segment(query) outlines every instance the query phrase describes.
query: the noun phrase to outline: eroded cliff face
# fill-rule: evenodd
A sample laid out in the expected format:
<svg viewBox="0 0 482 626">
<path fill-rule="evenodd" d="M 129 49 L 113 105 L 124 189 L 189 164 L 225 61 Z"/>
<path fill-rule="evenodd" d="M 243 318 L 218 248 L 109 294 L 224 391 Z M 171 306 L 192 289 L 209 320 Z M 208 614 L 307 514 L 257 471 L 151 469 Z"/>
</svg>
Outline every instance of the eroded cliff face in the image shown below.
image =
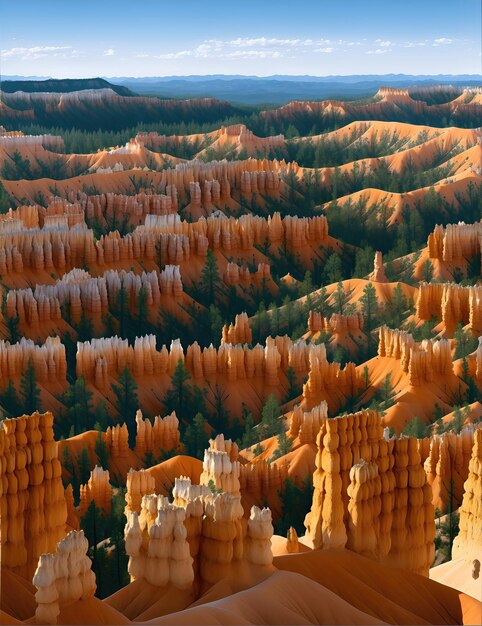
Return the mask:
<svg viewBox="0 0 482 626">
<path fill-rule="evenodd" d="M 58 543 L 55 552 L 45 553 L 40 556 L 37 568 L 33 577 L 33 583 L 37 589 L 35 596 L 37 603 L 35 618 L 37 624 L 56 624 L 62 607 L 80 600 L 86 600 L 94 596 L 96 589 L 95 575 L 91 568 L 91 559 L 87 556 L 88 542 L 84 535 L 83 531 L 71 531 L 65 538 Z"/>
<path fill-rule="evenodd" d="M 117 302 L 122 289 L 126 308 L 132 311 L 138 310 L 140 293 L 145 304 L 147 317 L 152 320 L 157 320 L 160 308 L 182 300 L 183 288 L 179 266 L 168 265 L 158 274 L 155 270 L 136 274 L 132 271 L 109 270 L 100 276 L 94 277 L 84 270 L 76 268 L 65 274 L 53 285 L 37 284 L 34 290 L 30 289 L 9 290 L 6 299 L 5 318 L 18 318 L 19 324 L 26 333 L 37 337 L 42 331 L 44 322 L 58 323 L 63 319 L 73 325 L 78 324 L 83 315 L 98 325 Z"/>
<path fill-rule="evenodd" d="M 136 414 L 137 430 L 135 452 L 140 458 L 144 458 L 147 452 L 151 452 L 154 458 L 158 458 L 161 452 L 166 451 L 177 450 L 180 445 L 179 421 L 175 412 L 163 418 L 156 416 L 153 423 L 148 419 L 143 419 L 142 413 L 139 409 Z"/>
<path fill-rule="evenodd" d="M 67 518 L 67 506 L 61 476 L 62 469 L 57 453 L 57 444 L 54 440 L 53 427 L 53 415 L 49 413 L 35 414 L 4 420 L 0 426 L 0 502 L 1 544 L 2 566 L 7 568 L 24 577 L 30 578 L 35 570 L 40 554 L 54 550 L 58 541 L 64 537 Z"/>
<path fill-rule="evenodd" d="M 344 315 L 337 313 L 333 313 L 329 318 L 323 316 L 320 312 L 309 310 L 308 329 L 310 333 L 325 332 L 329 332 L 338 335 L 338 334 L 353 333 L 360 333 L 364 327 L 364 318 L 362 314 Z"/>
<path fill-rule="evenodd" d="M 418 319 L 426 321 L 434 317 L 443 322 L 447 333 L 451 336 L 459 322 L 464 326 L 468 325 L 474 335 L 479 335 L 482 331 L 482 286 L 471 286 L 465 287 L 457 284 L 429 283 L 422 283 L 419 287 L 416 302 L 416 311 Z"/>
<path fill-rule="evenodd" d="M 348 362 L 343 369 L 338 362 L 328 362 L 326 354 L 326 348 L 324 344 L 310 344 L 309 349 L 307 352 L 309 361 L 309 373 L 307 382 L 303 386 L 303 397 L 302 406 L 304 410 L 308 410 L 313 407 L 319 405 L 324 399 L 333 407 L 337 396 L 351 396 L 356 394 L 356 390 L 363 384 L 357 373 L 354 363 Z M 296 373 L 297 368 L 293 367 Z"/>
<path fill-rule="evenodd" d="M 273 532 L 270 510 L 252 507 L 249 519 L 244 518 L 240 496 L 228 493 L 212 493 L 210 488 L 205 485 L 192 485 L 188 478 L 181 477 L 176 479 L 173 491 L 174 502 L 170 504 L 167 498 L 153 494 L 143 496 L 140 513 L 129 512 L 125 530 L 126 550 L 129 557 L 129 572 L 133 580 L 142 579 L 160 587 L 171 584 L 180 589 L 188 589 L 194 584 L 195 576 L 205 585 L 210 586 L 223 579 L 227 579 L 234 574 L 244 561 L 252 566 L 266 567 L 272 564 L 271 539 Z M 227 452 L 216 451 L 222 455 Z"/>
<path fill-rule="evenodd" d="M 80 498 L 79 513 L 82 517 L 86 512 L 93 500 L 97 508 L 102 509 L 105 514 L 111 511 L 112 489 L 109 480 L 109 472 L 96 465 L 90 473 L 89 479 L 87 483 L 80 486 Z"/>
<path fill-rule="evenodd" d="M 226 325 L 223 326 L 222 335 L 222 341 L 225 343 L 237 344 L 252 343 L 252 332 L 249 323 L 248 315 L 244 312 L 243 313 L 236 315 L 234 324 Z"/>
<path fill-rule="evenodd" d="M 435 435 L 425 440 L 420 440 L 418 449 L 425 448 L 424 441 L 430 446 L 426 456 L 421 452 L 422 459 L 428 482 L 432 489 L 434 506 L 443 514 L 447 511 L 452 497 L 452 510 L 456 510 L 461 504 L 464 492 L 464 484 L 468 476 L 470 459 L 474 442 L 474 435 L 477 426 L 466 426 L 459 435 L 452 432 L 446 432 L 440 435 Z"/>
<path fill-rule="evenodd" d="M 50 382 L 59 382 L 65 385 L 67 368 L 65 347 L 61 342 L 59 337 L 48 337 L 44 344 L 37 345 L 31 340 L 22 337 L 19 342 L 11 344 L 7 341 L 0 340 L 0 375 L 5 383 L 10 379 L 17 379 L 27 367 L 30 360 L 35 368 L 36 379 L 39 383 Z"/>
<path fill-rule="evenodd" d="M 314 490 L 312 507 L 305 520 L 306 531 L 315 548 L 339 548 L 348 547 L 365 555 L 425 575 L 433 562 L 435 529 L 431 490 L 426 478 L 417 445 L 417 440 L 405 437 L 388 440 L 384 437 L 381 414 L 367 410 L 350 415 L 324 420 L 318 438 L 317 468 L 313 476 Z M 361 528 L 370 530 L 362 533 Z"/>
<path fill-rule="evenodd" d="M 434 230 L 428 237 L 428 249 L 430 259 L 436 259 L 447 263 L 451 263 L 464 259 L 469 260 L 478 255 L 482 249 L 482 222 L 471 224 L 467 224 L 460 222 L 457 224 L 448 224 L 445 228 L 442 226 L 436 226 Z"/>
<path fill-rule="evenodd" d="M 431 382 L 435 379 L 454 372 L 449 341 L 445 340 L 428 339 L 417 343 L 411 334 L 397 329 L 393 330 L 382 325 L 379 335 L 378 355 L 382 357 L 390 357 L 399 360 L 402 370 L 408 374 L 410 385 L 419 386 L 427 382 Z"/>
<path fill-rule="evenodd" d="M 482 549 L 482 428 L 474 432 L 474 442 L 470 459 L 468 476 L 464 486 L 464 493 L 462 503 L 460 508 L 459 533 L 454 542 L 452 550 L 452 559 L 462 558 L 468 561 L 475 559 L 480 561 Z"/>
</svg>

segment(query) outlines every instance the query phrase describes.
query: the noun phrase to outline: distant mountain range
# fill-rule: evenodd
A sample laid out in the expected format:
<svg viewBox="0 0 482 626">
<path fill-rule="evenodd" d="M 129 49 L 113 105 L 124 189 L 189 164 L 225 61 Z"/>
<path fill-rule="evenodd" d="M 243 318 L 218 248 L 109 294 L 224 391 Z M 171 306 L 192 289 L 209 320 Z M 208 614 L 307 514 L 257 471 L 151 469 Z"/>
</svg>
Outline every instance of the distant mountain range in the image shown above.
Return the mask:
<svg viewBox="0 0 482 626">
<path fill-rule="evenodd" d="M 128 87 L 111 83 L 106 80 L 101 78 L 79 79 L 46 79 L 26 78 L 21 80 L 4 77 L 1 84 L 2 90 L 7 93 L 13 93 L 18 91 L 22 91 L 31 93 L 40 92 L 44 92 L 65 93 L 75 91 L 110 88 L 121 96 L 136 96 Z"/>
<path fill-rule="evenodd" d="M 275 75 L 266 77 L 233 75 L 204 75 L 153 77 L 121 77 L 82 79 L 41 80 L 34 77 L 22 78 L 5 76 L 2 83 L 2 90 L 10 92 L 18 90 L 29 91 L 52 91 L 63 92 L 82 89 L 110 88 L 122 95 L 129 96 L 137 94 L 157 96 L 161 98 L 188 98 L 211 97 L 239 104 L 253 105 L 266 104 L 283 104 L 292 100 L 351 99 L 372 96 L 381 86 L 404 87 L 433 84 L 451 84 L 455 86 L 477 86 L 482 84 L 482 75 L 467 74 L 463 75 L 421 75 L 388 74 L 384 75 L 355 75 L 343 76 Z"/>
</svg>

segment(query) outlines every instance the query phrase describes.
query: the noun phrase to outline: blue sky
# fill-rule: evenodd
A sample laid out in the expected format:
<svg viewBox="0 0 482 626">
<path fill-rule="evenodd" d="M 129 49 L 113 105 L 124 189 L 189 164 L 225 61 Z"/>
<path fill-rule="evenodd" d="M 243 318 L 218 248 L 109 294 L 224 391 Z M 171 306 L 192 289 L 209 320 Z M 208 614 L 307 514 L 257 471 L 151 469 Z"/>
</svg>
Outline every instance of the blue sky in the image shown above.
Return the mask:
<svg viewBox="0 0 482 626">
<path fill-rule="evenodd" d="M 412 74 L 481 73 L 481 23 L 480 0 L 290 0 L 267 1 L 257 0 L 218 1 L 204 0 L 115 0 L 17 0 L 2 3 L 0 32 L 1 70 L 4 75 L 49 75 L 55 77 L 118 76 L 152 76 L 223 73 L 228 74 L 310 74 L 314 75 L 408 73 Z"/>
</svg>

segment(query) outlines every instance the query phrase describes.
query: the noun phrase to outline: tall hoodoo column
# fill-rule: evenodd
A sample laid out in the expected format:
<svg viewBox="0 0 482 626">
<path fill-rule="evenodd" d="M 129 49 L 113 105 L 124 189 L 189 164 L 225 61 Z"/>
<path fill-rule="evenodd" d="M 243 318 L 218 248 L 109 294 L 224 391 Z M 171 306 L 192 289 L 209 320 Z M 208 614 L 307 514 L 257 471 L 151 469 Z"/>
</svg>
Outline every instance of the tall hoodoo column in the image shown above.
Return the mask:
<svg viewBox="0 0 482 626">
<path fill-rule="evenodd" d="M 63 540 L 58 543 L 56 553 L 41 554 L 33 579 L 33 583 L 37 589 L 35 596 L 37 607 L 35 615 L 38 624 L 56 624 L 62 607 L 80 600 L 85 600 L 94 596 L 96 589 L 95 575 L 91 568 L 91 561 L 87 554 L 88 542 L 84 535 L 83 531 L 71 531 Z"/>
<path fill-rule="evenodd" d="M 313 477 L 314 490 L 311 510 L 305 518 L 307 533 L 315 548 L 340 548 L 346 546 L 371 558 L 384 561 L 426 575 L 433 561 L 433 543 L 435 532 L 432 492 L 425 475 L 416 438 L 387 439 L 384 435 L 380 414 L 373 411 L 362 411 L 355 414 L 324 420 L 317 441 L 316 470 Z"/>
<path fill-rule="evenodd" d="M 2 566 L 12 569 L 17 574 L 30 578 L 35 570 L 40 554 L 54 550 L 58 540 L 64 538 L 67 516 L 67 505 L 61 477 L 62 469 L 58 456 L 57 444 L 54 440 L 53 427 L 53 415 L 49 413 L 40 414 L 37 412 L 31 415 L 5 420 L 0 425 L 0 477 L 3 473 L 0 497 L 1 548 Z"/>
<path fill-rule="evenodd" d="M 476 558 L 480 561 L 482 556 L 482 462 L 482 429 L 478 429 L 474 434 L 474 442 L 472 450 L 472 455 L 469 464 L 469 474 L 464 486 L 464 494 L 460 510 L 459 533 L 454 542 L 452 552 L 452 559 L 463 558 L 470 561 Z"/>
</svg>

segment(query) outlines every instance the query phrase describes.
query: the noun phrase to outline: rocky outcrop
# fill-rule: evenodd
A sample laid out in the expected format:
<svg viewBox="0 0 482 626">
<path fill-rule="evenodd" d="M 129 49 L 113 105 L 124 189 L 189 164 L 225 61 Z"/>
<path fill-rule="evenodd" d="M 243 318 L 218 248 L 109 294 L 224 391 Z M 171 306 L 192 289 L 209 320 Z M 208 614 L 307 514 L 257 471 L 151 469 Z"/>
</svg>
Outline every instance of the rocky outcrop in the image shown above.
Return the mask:
<svg viewBox="0 0 482 626">
<path fill-rule="evenodd" d="M 274 531 L 271 516 L 271 510 L 268 508 L 261 509 L 254 505 L 251 510 L 247 528 L 246 548 L 245 551 L 248 562 L 257 565 L 266 566 L 270 566 L 273 560 L 273 556 L 271 548 L 271 539 Z"/>
<path fill-rule="evenodd" d="M 364 318 L 362 314 L 344 315 L 337 313 L 332 314 L 331 317 L 324 317 L 320 312 L 309 310 L 308 327 L 310 333 L 325 332 L 333 334 L 339 334 L 354 333 L 358 334 L 363 331 L 364 323 Z"/>
<path fill-rule="evenodd" d="M 326 401 L 322 401 L 319 405 L 315 406 L 309 411 L 304 411 L 300 405 L 295 405 L 291 417 L 290 426 L 288 434 L 291 439 L 299 438 L 300 444 L 316 444 L 317 436 L 324 421 L 328 416 L 328 406 Z"/>
<path fill-rule="evenodd" d="M 139 235 L 149 233 L 179 235 L 187 238 L 189 251 L 202 256 L 205 249 L 209 248 L 215 250 L 219 249 L 226 253 L 237 250 L 251 251 L 253 244 L 263 245 L 267 242 L 272 245 L 275 253 L 279 245 L 284 243 L 291 250 L 296 250 L 308 245 L 319 245 L 328 239 L 328 225 L 325 216 L 305 217 L 287 216 L 283 218 L 276 212 L 267 218 L 251 214 L 243 215 L 239 218 L 229 217 L 217 213 L 207 218 L 202 217 L 195 222 L 180 221 L 179 216 L 160 216 L 150 215 L 146 216 L 145 225 L 137 227 L 134 233 Z"/>
<path fill-rule="evenodd" d="M 84 515 L 93 500 L 95 504 L 105 514 L 110 512 L 111 508 L 112 492 L 112 488 L 109 481 L 109 471 L 102 468 L 96 465 L 91 472 L 88 482 L 80 487 L 80 501 L 79 510 L 80 516 Z"/>
<path fill-rule="evenodd" d="M 259 263 L 256 271 L 251 272 L 247 266 L 238 264 L 233 262 L 228 262 L 223 278 L 224 282 L 228 285 L 236 286 L 239 285 L 245 289 L 251 286 L 262 287 L 268 288 L 271 280 L 272 282 L 270 265 L 266 263 Z"/>
<path fill-rule="evenodd" d="M 462 221 L 457 224 L 449 224 L 445 227 L 437 225 L 432 233 L 428 236 L 428 250 L 430 258 L 450 263 L 464 259 L 471 260 L 480 253 L 482 249 L 482 222 L 477 222 L 473 224 L 466 224 Z"/>
<path fill-rule="evenodd" d="M 154 334 L 136 338 L 133 347 L 127 340 L 117 337 L 93 339 L 89 342 L 78 342 L 77 347 L 76 366 L 77 376 L 82 376 L 101 390 L 109 388 L 111 378 L 116 377 L 127 366 L 134 376 L 167 374 L 171 376 L 179 360 L 183 360 L 193 379 L 210 380 L 217 376 L 225 377 L 229 383 L 239 380 L 262 379 L 266 385 L 278 386 L 283 372 L 292 367 L 296 374 L 302 377 L 307 373 L 311 362 L 320 355 L 318 360 L 323 363 L 321 375 L 326 388 L 342 383 L 347 390 L 355 374 L 355 370 L 351 371 L 351 364 L 341 371 L 338 363 L 327 363 L 324 345 L 311 345 L 302 340 L 294 342 L 286 336 L 273 338 L 268 337 L 264 347 L 259 344 L 251 348 L 247 345 L 222 343 L 218 349 L 211 346 L 201 349 L 197 342 L 189 345 L 185 353 L 179 340 L 173 340 L 169 351 L 164 345 L 158 352 Z M 321 374 L 317 371 L 313 376 Z"/>
<path fill-rule="evenodd" d="M 453 366 L 449 341 L 444 339 L 438 340 L 434 339 L 422 341 L 418 343 L 413 339 L 412 335 L 404 331 L 390 329 L 382 325 L 379 332 L 378 356 L 394 358 L 400 361 L 401 369 L 408 374 L 410 385 L 419 386 L 427 382 L 432 382 L 434 378 L 453 373 Z"/>
<path fill-rule="evenodd" d="M 352 362 L 347 363 L 344 370 L 338 362 L 328 362 L 326 355 L 326 348 L 324 344 L 311 344 L 309 353 L 309 373 L 307 382 L 303 386 L 303 397 L 302 406 L 305 410 L 317 405 L 323 400 L 328 400 L 332 391 L 336 389 L 339 393 L 347 395 L 353 395 L 362 384 L 358 377 L 355 366 Z"/>
<path fill-rule="evenodd" d="M 240 314 L 236 315 L 234 324 L 226 325 L 223 326 L 222 335 L 222 340 L 224 343 L 237 344 L 252 343 L 252 332 L 249 323 L 248 315 L 245 312 Z"/>
<path fill-rule="evenodd" d="M 464 483 L 467 479 L 474 438 L 475 426 L 467 426 L 458 434 L 451 432 L 446 432 L 440 435 L 433 435 L 428 441 L 430 445 L 429 452 L 425 459 L 422 457 L 428 482 L 432 489 L 434 506 L 444 515 L 452 499 L 452 510 L 457 509 L 461 504 L 464 491 Z"/>
<path fill-rule="evenodd" d="M 94 195 L 90 195 L 77 190 L 70 190 L 67 195 L 68 201 L 73 204 L 78 205 L 89 221 L 96 220 L 102 225 L 129 223 L 137 225 L 142 224 L 147 215 L 167 215 L 176 213 L 178 206 L 177 190 L 175 185 L 166 185 L 163 193 L 155 193 L 148 190 L 132 195 L 126 195 L 114 193 L 109 193 Z"/>
<path fill-rule="evenodd" d="M 0 340 L 0 376 L 5 382 L 11 379 L 17 379 L 25 371 L 30 360 L 35 368 L 37 383 L 52 382 L 59 382 L 65 385 L 67 368 L 65 347 L 61 342 L 59 337 L 48 337 L 44 344 L 36 345 L 32 340 L 23 338 L 17 343 L 10 344 L 8 341 Z"/>
<path fill-rule="evenodd" d="M 171 583 L 178 588 L 187 589 L 193 584 L 195 574 L 208 586 L 228 577 L 243 560 L 255 566 L 267 566 L 272 563 L 271 542 L 273 532 L 270 509 L 251 508 L 250 520 L 244 519 L 240 496 L 227 493 L 212 494 L 209 486 L 193 485 L 187 477 L 176 478 L 173 493 L 174 501 L 172 505 L 164 496 L 146 495 L 142 498 L 140 513 L 127 511 L 128 521 L 125 528 L 126 551 L 129 556 L 129 572 L 132 579 L 143 579 L 160 588 Z"/>
<path fill-rule="evenodd" d="M 57 454 L 57 444 L 54 440 L 53 427 L 52 413 L 34 414 L 13 419 L 5 419 L 0 426 L 0 491 L 1 533 L 0 542 L 2 566 L 12 570 L 19 575 L 30 578 L 34 572 L 40 554 L 53 550 L 60 539 L 64 536 L 67 517 L 67 506 L 61 476 L 62 469 Z"/>
<path fill-rule="evenodd" d="M 83 531 L 71 531 L 63 540 L 59 542 L 55 553 L 42 554 L 39 559 L 37 568 L 33 578 L 33 583 L 37 589 L 35 596 L 37 607 L 35 615 L 36 623 L 41 624 L 56 624 L 62 607 L 80 600 L 86 600 L 94 596 L 96 589 L 95 575 L 91 568 L 91 561 L 87 554 L 88 542 L 84 535 Z"/>
<path fill-rule="evenodd" d="M 377 538 L 379 534 L 379 518 L 381 511 L 381 478 L 378 471 L 378 465 L 373 461 L 368 463 L 362 459 L 350 469 L 350 483 L 347 489 L 347 493 L 349 497 L 347 539 L 346 547 L 368 558 L 376 558 L 378 547 Z"/>
<path fill-rule="evenodd" d="M 369 278 L 375 282 L 388 282 L 385 272 L 383 264 L 383 259 L 381 251 L 376 251 L 374 259 L 374 269 Z"/>
<path fill-rule="evenodd" d="M 416 312 L 419 319 L 425 321 L 434 317 L 443 322 L 446 330 L 451 336 L 459 322 L 464 326 L 468 325 L 473 334 L 480 334 L 482 330 L 482 286 L 470 286 L 466 287 L 452 283 L 422 283 L 419 287 L 416 302 Z"/>
<path fill-rule="evenodd" d="M 98 277 L 93 277 L 84 270 L 76 268 L 65 274 L 53 285 L 36 284 L 35 290 L 29 289 L 10 290 L 7 295 L 5 313 L 7 317 L 18 317 L 19 321 L 31 333 L 38 333 L 38 324 L 47 321 L 57 321 L 63 318 L 73 324 L 78 324 L 83 314 L 87 317 L 98 321 L 117 305 L 119 293 L 123 288 L 125 295 L 125 306 L 132 311 L 138 310 L 140 295 L 142 291 L 148 317 L 156 320 L 160 306 L 167 304 L 164 296 L 175 301 L 182 298 L 183 290 L 179 267 L 167 265 L 159 274 L 155 271 L 139 273 L 111 270 Z"/>
<path fill-rule="evenodd" d="M 151 497 L 150 499 L 144 498 L 142 502 L 148 506 L 151 502 L 156 504 L 155 508 L 156 516 L 153 522 L 148 523 L 146 516 L 140 516 L 135 512 L 128 512 L 125 530 L 126 553 L 129 557 L 128 570 L 132 580 L 141 579 L 157 587 L 163 587 L 171 584 L 179 589 L 189 589 L 194 581 L 194 575 L 187 537 L 187 532 L 183 522 L 185 518 L 185 510 L 181 507 L 170 504 L 166 498 Z"/>
<path fill-rule="evenodd" d="M 370 557 L 426 575 L 433 561 L 435 528 L 431 488 L 427 482 L 415 439 L 403 437 L 399 439 L 385 439 L 380 414 L 374 411 L 362 411 L 355 414 L 324 420 L 318 438 L 317 468 L 313 478 L 314 490 L 312 507 L 305 520 L 305 525 L 314 547 L 339 549 L 347 546 Z"/>
<path fill-rule="evenodd" d="M 269 463 L 265 460 L 261 460 L 256 462 L 244 465 L 240 465 L 240 471 L 239 478 L 241 495 L 248 496 L 254 501 L 260 503 L 265 502 L 276 494 L 284 489 L 285 482 L 288 477 L 288 465 L 284 462 Z"/>
<path fill-rule="evenodd" d="M 464 493 L 461 507 L 460 508 L 459 533 L 454 542 L 452 550 L 452 559 L 462 558 L 466 560 L 471 560 L 476 558 L 480 559 L 481 548 L 482 544 L 482 510 L 481 506 L 482 498 L 482 429 L 479 428 L 474 434 L 474 442 L 471 457 L 469 464 L 469 473 L 466 481 L 464 485 Z"/>
<path fill-rule="evenodd" d="M 143 419 L 142 413 L 139 409 L 136 414 L 136 418 L 137 430 L 135 452 L 142 459 L 148 451 L 153 454 L 154 459 L 159 457 L 162 452 L 167 452 L 179 449 L 180 441 L 179 423 L 175 411 L 163 418 L 156 416 L 153 423 L 148 419 Z"/>
<path fill-rule="evenodd" d="M 236 495 L 240 495 L 240 483 L 239 479 L 240 471 L 240 465 L 239 461 L 231 461 L 230 457 L 227 452 L 211 448 L 204 451 L 203 470 L 200 477 L 200 484 L 208 486 L 212 484 L 215 489 L 219 489 L 226 493 Z"/>
<path fill-rule="evenodd" d="M 106 430 L 104 441 L 107 449 L 109 452 L 112 459 L 123 458 L 127 458 L 129 450 L 127 425 L 125 423 L 121 425 L 109 426 Z"/>
<path fill-rule="evenodd" d="M 138 471 L 130 469 L 127 475 L 126 486 L 126 511 L 139 513 L 141 512 L 142 500 L 145 495 L 150 495 L 155 493 L 155 480 L 152 474 L 143 469 Z"/>
<path fill-rule="evenodd" d="M 0 150 L 4 151 L 9 154 L 12 154 L 16 151 L 21 151 L 27 149 L 34 152 L 46 149 L 55 152 L 65 152 L 65 145 L 62 137 L 48 134 L 34 135 L 25 135 L 20 131 L 15 132 L 3 133 L 0 134 Z"/>
</svg>

